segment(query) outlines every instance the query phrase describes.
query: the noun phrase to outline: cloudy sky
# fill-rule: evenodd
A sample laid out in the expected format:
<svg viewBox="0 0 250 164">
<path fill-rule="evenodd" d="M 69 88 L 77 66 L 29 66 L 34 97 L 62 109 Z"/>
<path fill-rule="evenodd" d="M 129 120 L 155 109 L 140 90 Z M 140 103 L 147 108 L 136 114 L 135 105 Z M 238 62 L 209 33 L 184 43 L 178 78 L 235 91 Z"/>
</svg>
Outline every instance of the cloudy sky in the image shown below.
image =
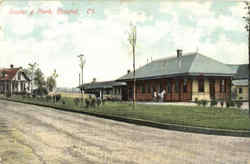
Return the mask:
<svg viewBox="0 0 250 164">
<path fill-rule="evenodd" d="M 177 1 L 179 2 L 158 0 L 151 2 L 136 0 L 123 0 L 117 1 L 113 0 L 105 1 L 92 0 L 86 1 L 73 0 L 69 2 L 65 0 L 59 1 L 26 1 L 4 0 L 0 6 L 0 67 L 9 67 L 10 64 L 17 66 L 27 67 L 28 63 L 38 62 L 40 67 L 46 76 L 50 76 L 55 68 L 59 74 L 58 81 L 58 86 L 63 87 L 74 87 L 78 85 L 79 75 L 80 71 L 78 55 L 83 53 L 86 57 L 86 64 L 84 68 L 84 82 L 89 82 L 95 77 L 97 81 L 110 80 L 118 78 L 132 68 L 132 52 L 127 40 L 130 21 L 137 25 L 136 67 L 140 67 L 149 61 L 175 55 L 177 49 L 183 49 L 184 52 L 194 52 L 198 50 L 200 53 L 225 63 L 234 64 L 240 64 L 247 63 L 248 58 L 247 43 L 247 34 L 244 28 L 244 22 L 242 18 L 245 14 L 244 7 L 244 3 L 233 1 Z"/>
</svg>

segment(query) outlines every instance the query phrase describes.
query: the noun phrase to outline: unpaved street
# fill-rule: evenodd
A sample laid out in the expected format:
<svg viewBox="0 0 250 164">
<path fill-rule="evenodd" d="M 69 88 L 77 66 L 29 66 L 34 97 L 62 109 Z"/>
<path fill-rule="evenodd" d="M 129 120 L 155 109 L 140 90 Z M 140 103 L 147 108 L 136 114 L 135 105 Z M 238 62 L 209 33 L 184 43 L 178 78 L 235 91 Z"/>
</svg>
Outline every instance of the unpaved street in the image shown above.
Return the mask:
<svg viewBox="0 0 250 164">
<path fill-rule="evenodd" d="M 103 164 L 165 164 L 196 163 L 207 164 L 215 163 L 250 164 L 250 138 L 231 137 L 196 134 L 164 130 L 112 121 L 79 114 L 60 111 L 54 109 L 22 104 L 0 100 L 0 164 L 18 163 L 27 164 L 94 164 L 102 163 Z"/>
</svg>

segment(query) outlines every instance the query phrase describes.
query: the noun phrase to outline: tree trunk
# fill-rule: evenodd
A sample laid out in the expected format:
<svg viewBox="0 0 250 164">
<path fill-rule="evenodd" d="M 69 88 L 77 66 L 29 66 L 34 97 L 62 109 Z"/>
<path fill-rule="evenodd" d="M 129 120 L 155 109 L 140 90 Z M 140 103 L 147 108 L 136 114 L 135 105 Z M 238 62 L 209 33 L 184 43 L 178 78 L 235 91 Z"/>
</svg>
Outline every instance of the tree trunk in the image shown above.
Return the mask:
<svg viewBox="0 0 250 164">
<path fill-rule="evenodd" d="M 133 110 L 135 108 L 136 94 L 136 86 L 135 71 L 135 47 L 133 44 Z"/>
<path fill-rule="evenodd" d="M 249 117 L 250 119 L 250 32 L 248 29 L 248 56 L 249 60 L 248 69 L 248 107 L 249 113 L 248 111 Z M 249 24 L 250 26 L 250 23 Z"/>
</svg>

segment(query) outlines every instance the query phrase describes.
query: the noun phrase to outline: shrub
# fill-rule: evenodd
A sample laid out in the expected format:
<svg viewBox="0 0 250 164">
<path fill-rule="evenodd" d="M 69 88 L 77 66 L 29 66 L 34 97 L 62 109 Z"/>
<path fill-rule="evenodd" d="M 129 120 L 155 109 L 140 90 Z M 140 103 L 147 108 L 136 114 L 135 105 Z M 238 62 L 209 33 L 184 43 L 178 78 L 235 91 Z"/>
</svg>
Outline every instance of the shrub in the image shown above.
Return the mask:
<svg viewBox="0 0 250 164">
<path fill-rule="evenodd" d="M 86 108 L 88 108 L 90 104 L 90 101 L 87 97 L 85 100 Z"/>
<path fill-rule="evenodd" d="M 212 100 L 210 103 L 210 105 L 211 107 L 216 106 L 218 102 L 216 100 Z"/>
<path fill-rule="evenodd" d="M 53 96 L 48 95 L 47 94 L 46 99 L 47 102 L 51 101 L 52 97 Z"/>
<path fill-rule="evenodd" d="M 224 105 L 224 100 L 220 100 L 220 104 L 222 108 Z"/>
<path fill-rule="evenodd" d="M 56 102 L 60 101 L 61 97 L 61 94 L 56 94 L 55 97 Z"/>
<path fill-rule="evenodd" d="M 80 99 L 78 98 L 74 98 L 73 100 L 74 104 L 78 106 L 80 101 Z"/>
<path fill-rule="evenodd" d="M 204 108 L 207 104 L 209 102 L 206 100 L 201 100 L 201 104 L 203 105 Z"/>
<path fill-rule="evenodd" d="M 66 103 L 66 101 L 64 100 L 62 100 L 62 104 L 65 105 Z"/>
<path fill-rule="evenodd" d="M 99 97 L 96 102 L 98 107 L 99 106 L 101 105 L 101 99 Z"/>
<path fill-rule="evenodd" d="M 233 101 L 229 100 L 226 101 L 226 106 L 227 108 L 232 107 L 235 105 Z"/>
<path fill-rule="evenodd" d="M 97 99 L 94 98 L 90 99 L 90 103 L 91 107 L 95 107 L 96 105 L 96 100 Z"/>
<path fill-rule="evenodd" d="M 238 108 L 242 108 L 240 107 L 244 104 L 242 102 L 238 101 L 237 100 L 236 104 Z"/>
</svg>

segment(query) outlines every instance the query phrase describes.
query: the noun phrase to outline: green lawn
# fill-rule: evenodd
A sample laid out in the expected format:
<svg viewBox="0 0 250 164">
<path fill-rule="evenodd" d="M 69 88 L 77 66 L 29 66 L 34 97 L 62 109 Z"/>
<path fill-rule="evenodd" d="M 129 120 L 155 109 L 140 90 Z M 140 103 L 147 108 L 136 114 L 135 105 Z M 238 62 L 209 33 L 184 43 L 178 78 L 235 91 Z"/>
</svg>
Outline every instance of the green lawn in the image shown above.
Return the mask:
<svg viewBox="0 0 250 164">
<path fill-rule="evenodd" d="M 204 107 L 178 106 L 174 106 L 152 105 L 148 105 L 136 104 L 136 107 L 133 111 L 131 103 L 110 102 L 106 102 L 105 104 L 98 107 L 92 108 L 86 108 L 82 106 L 76 106 L 71 98 L 63 98 L 66 104 L 62 104 L 62 101 L 56 104 L 56 106 L 77 110 L 96 113 L 111 115 L 120 116 L 128 118 L 133 118 L 147 120 L 162 123 L 168 123 L 184 125 L 188 125 L 200 127 L 204 127 L 222 129 L 245 130 L 250 130 L 250 121 L 247 111 L 242 111 L 238 109 L 234 108 L 218 108 Z M 14 98 L 24 101 L 30 101 L 42 104 L 48 104 L 47 102 L 39 100 L 30 99 L 24 98 L 26 99 L 20 98 Z"/>
</svg>

